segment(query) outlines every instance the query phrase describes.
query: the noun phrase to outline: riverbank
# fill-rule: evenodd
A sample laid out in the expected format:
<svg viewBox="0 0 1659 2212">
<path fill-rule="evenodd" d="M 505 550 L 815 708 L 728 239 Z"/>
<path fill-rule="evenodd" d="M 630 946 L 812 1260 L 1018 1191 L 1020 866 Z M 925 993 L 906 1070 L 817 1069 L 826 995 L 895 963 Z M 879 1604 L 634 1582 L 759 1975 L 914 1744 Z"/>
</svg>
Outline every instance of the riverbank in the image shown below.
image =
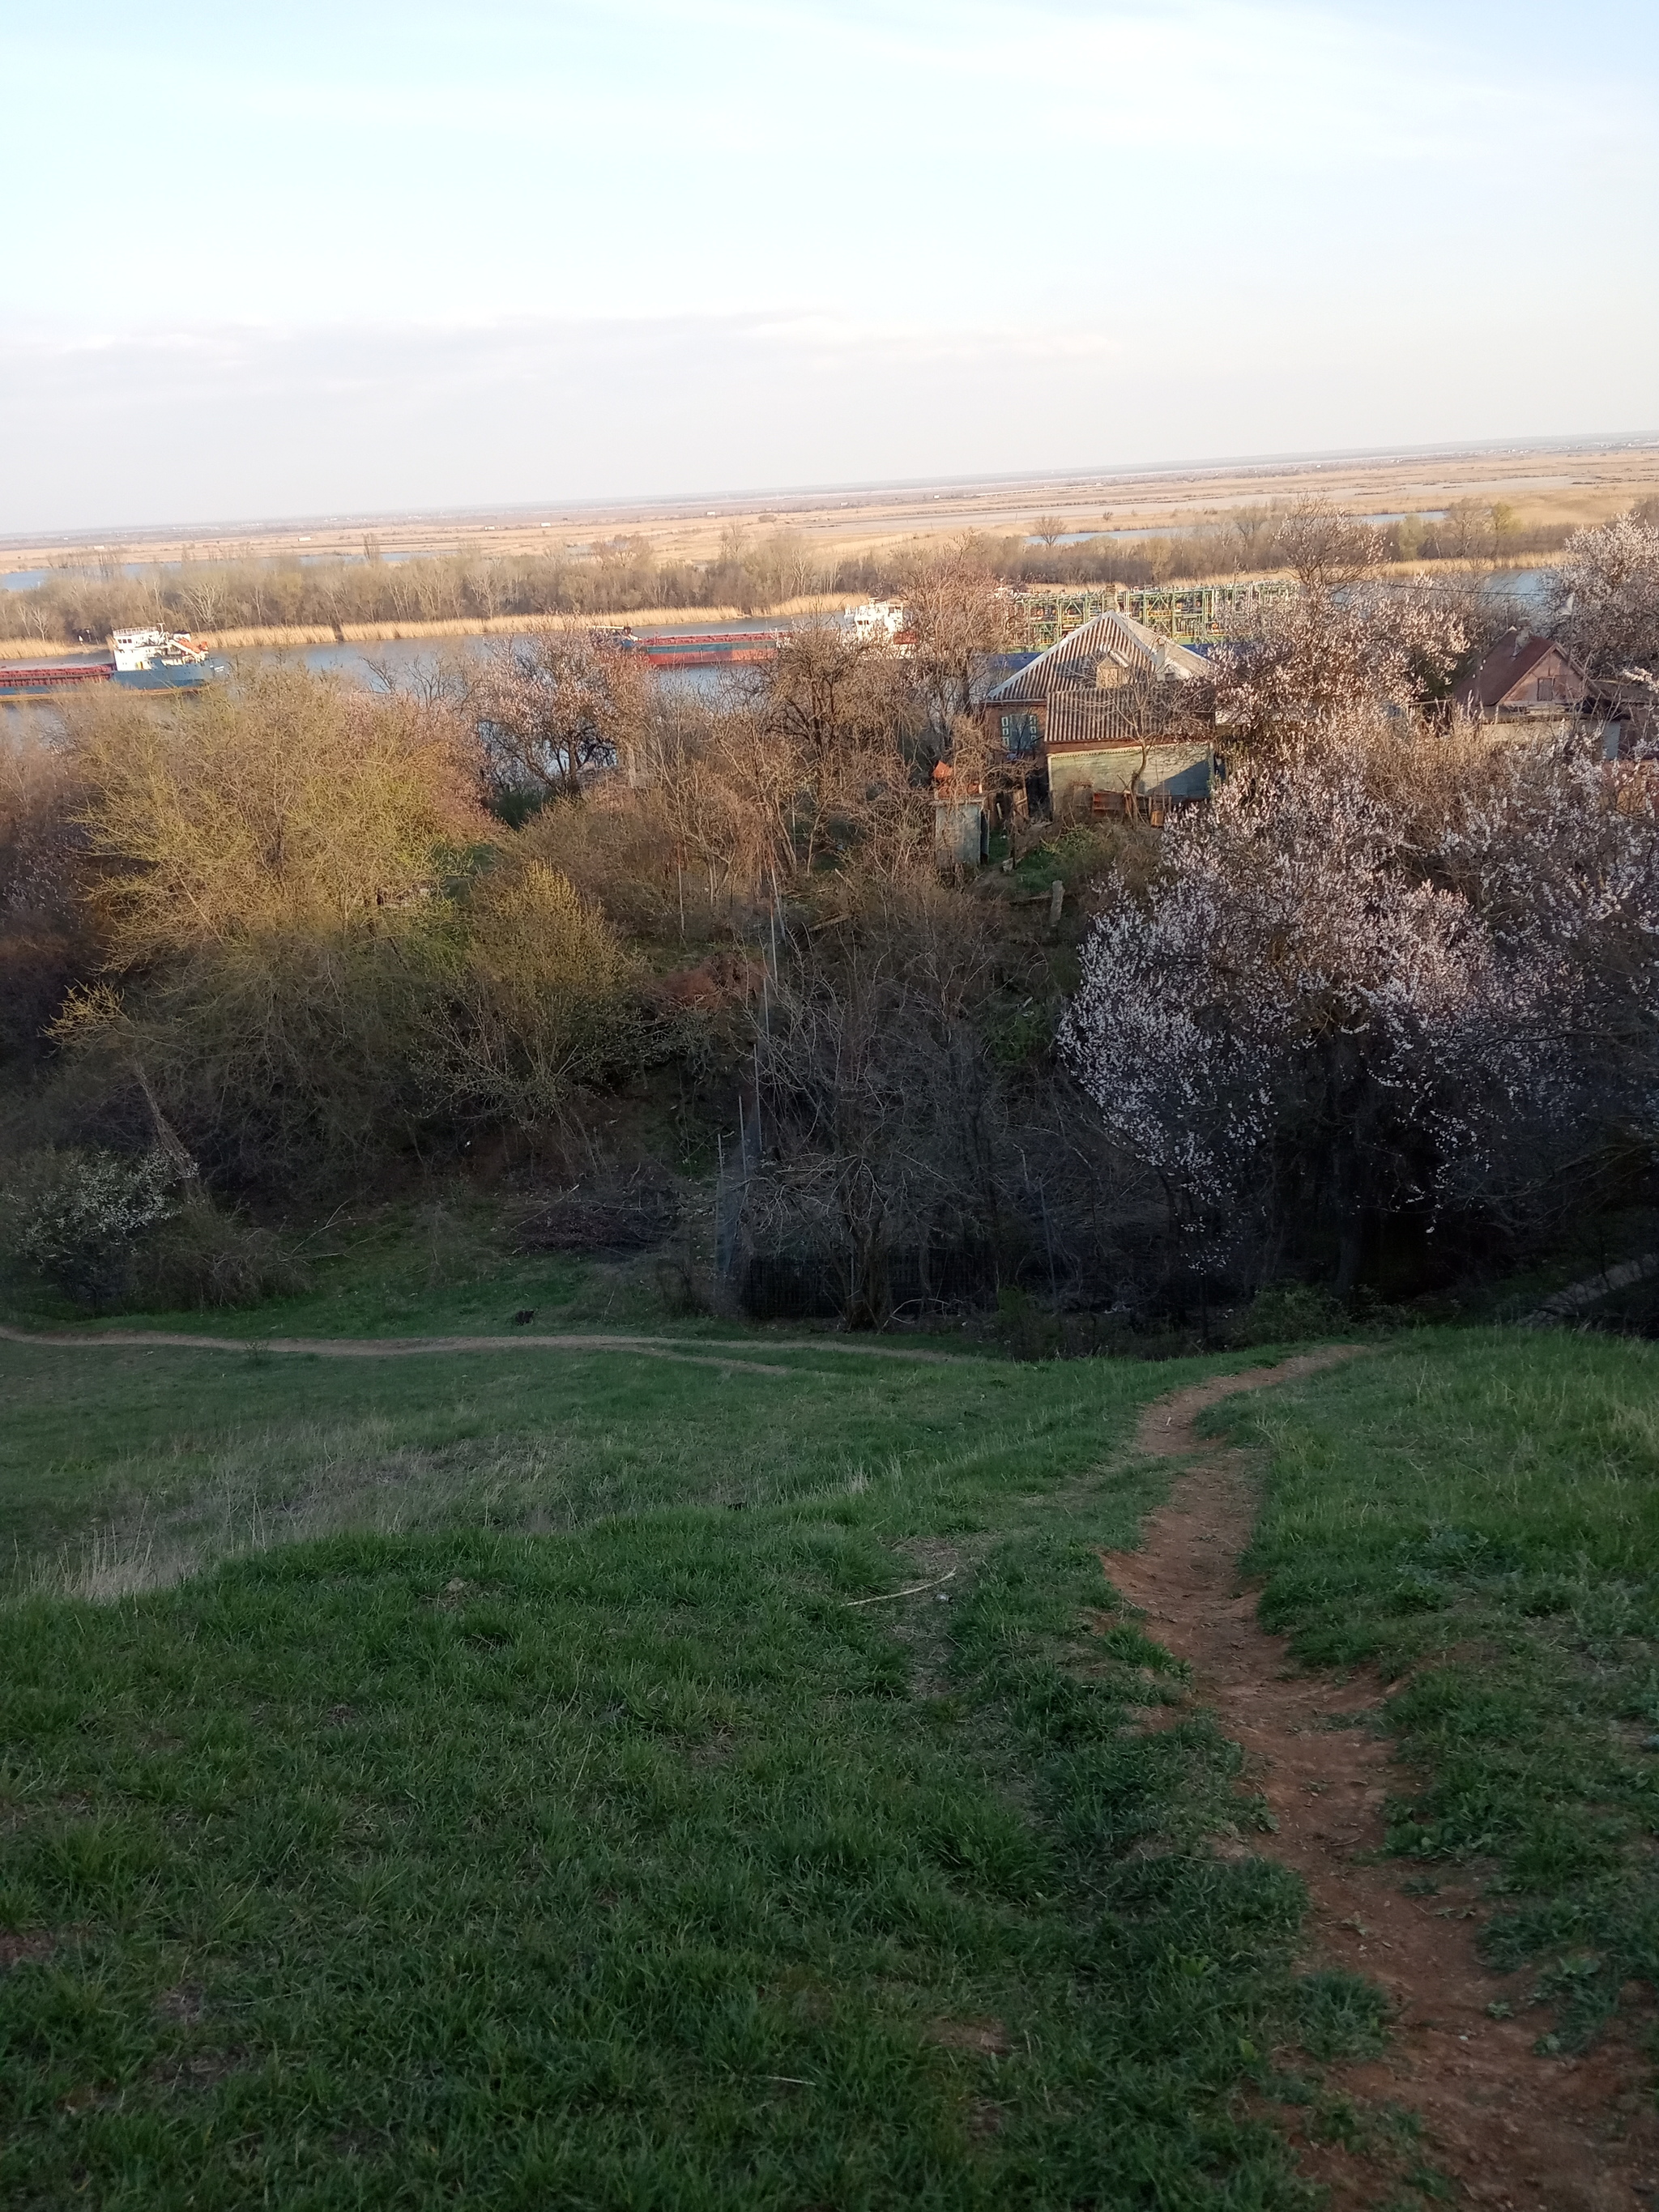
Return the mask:
<svg viewBox="0 0 1659 2212">
<path fill-rule="evenodd" d="M 523 635 L 542 627 L 688 633 L 759 621 L 793 622 L 838 614 L 858 603 L 854 593 L 830 593 L 796 597 L 760 614 L 735 606 L 676 610 L 645 606 L 580 616 L 507 616 L 331 625 L 246 628 L 192 633 L 198 642 L 217 653 L 296 650 L 336 646 L 431 642 Z M 1391 564 L 1380 574 L 1389 581 L 1420 575 L 1536 576 L 1541 564 L 1535 555 L 1506 562 L 1466 563 L 1428 560 Z M 97 653 L 87 642 L 0 637 L 0 664 L 71 659 Z M 1288 580 L 1288 571 L 1263 572 L 1224 579 L 1184 579 L 1157 588 L 1183 588 L 1198 582 Z M 1101 586 L 1080 585 L 1062 589 L 1099 590 Z"/>
<path fill-rule="evenodd" d="M 220 653 L 322 646 L 520 635 L 541 627 L 693 632 L 757 620 L 792 621 L 840 613 L 856 603 L 854 595 L 841 593 L 798 597 L 762 614 L 734 606 L 690 609 L 634 608 L 583 616 L 507 615 L 493 617 L 470 617 L 430 621 L 406 620 L 374 623 L 248 628 L 191 633 L 196 642 Z M 96 649 L 82 642 L 0 637 L 0 662 L 46 660 L 79 657 Z"/>
</svg>

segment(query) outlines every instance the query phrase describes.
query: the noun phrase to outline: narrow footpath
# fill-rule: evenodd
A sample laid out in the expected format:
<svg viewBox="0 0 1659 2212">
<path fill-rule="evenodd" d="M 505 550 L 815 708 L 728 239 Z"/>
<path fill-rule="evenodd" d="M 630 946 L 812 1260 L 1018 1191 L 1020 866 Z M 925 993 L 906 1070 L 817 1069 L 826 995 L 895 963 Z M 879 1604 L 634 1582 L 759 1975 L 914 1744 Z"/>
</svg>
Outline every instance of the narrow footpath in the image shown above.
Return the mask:
<svg viewBox="0 0 1659 2212">
<path fill-rule="evenodd" d="M 1254 1455 L 1200 1437 L 1197 1418 L 1224 1397 L 1304 1376 L 1355 1354 L 1338 1346 L 1273 1366 L 1214 1378 L 1154 1403 L 1141 1418 L 1138 1443 L 1148 1455 L 1189 1461 L 1164 1508 L 1148 1519 L 1142 1551 L 1103 1556 L 1106 1573 L 1120 1597 L 1146 1615 L 1146 1631 L 1193 1668 L 1192 1702 L 1211 1708 L 1245 1754 L 1244 1787 L 1265 1800 L 1277 1826 L 1273 1838 L 1227 1847 L 1240 1853 L 1264 1849 L 1303 1877 L 1310 1896 L 1302 1969 L 1341 1967 L 1370 1977 L 1390 1994 L 1396 2015 L 1386 2057 L 1330 2069 L 1328 2090 L 1380 2117 L 1388 2107 L 1416 2114 L 1422 2126 L 1417 2150 L 1403 2160 L 1385 2151 L 1381 2127 L 1375 2151 L 1309 2140 L 1297 2107 L 1273 2107 L 1273 2118 L 1290 2132 L 1305 2175 L 1329 2188 L 1334 2212 L 1402 2203 L 1401 2182 L 1414 2162 L 1455 2184 L 1459 2203 L 1498 2212 L 1644 2212 L 1659 2199 L 1659 2136 L 1646 2061 L 1616 2025 L 1582 2058 L 1539 2057 L 1533 2047 L 1548 2021 L 1523 2006 L 1534 1974 L 1499 1975 L 1480 1964 L 1474 1942 L 1484 1911 L 1477 1883 L 1437 1867 L 1437 1895 L 1406 1896 L 1402 1862 L 1381 1858 L 1385 1800 L 1408 1786 L 1373 1718 L 1387 1694 L 1375 1677 L 1308 1674 L 1256 1620 L 1257 1594 L 1241 1588 L 1237 1567 L 1255 1518 Z M 1493 2003 L 1511 2005 L 1517 2017 L 1492 2018 Z"/>
<path fill-rule="evenodd" d="M 823 1336 L 796 1340 L 754 1338 L 737 1344 L 714 1339 L 681 1339 L 594 1333 L 434 1335 L 403 1338 L 224 1337 L 194 1332 L 112 1328 L 50 1331 L 0 1325 L 0 1341 L 63 1349 L 163 1349 L 342 1359 L 390 1359 L 445 1354 L 617 1353 L 743 1372 L 786 1376 L 798 1371 L 745 1355 L 757 1347 L 781 1352 L 827 1352 L 929 1364 L 954 1364 L 960 1356 L 923 1348 L 900 1347 Z"/>
</svg>

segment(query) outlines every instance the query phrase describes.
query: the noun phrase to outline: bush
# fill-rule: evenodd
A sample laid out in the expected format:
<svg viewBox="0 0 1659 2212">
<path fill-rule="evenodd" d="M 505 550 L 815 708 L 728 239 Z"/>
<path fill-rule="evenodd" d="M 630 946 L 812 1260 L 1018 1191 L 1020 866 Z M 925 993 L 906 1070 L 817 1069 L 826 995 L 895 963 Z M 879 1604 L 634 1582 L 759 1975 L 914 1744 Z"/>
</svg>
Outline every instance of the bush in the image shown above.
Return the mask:
<svg viewBox="0 0 1659 2212">
<path fill-rule="evenodd" d="M 1249 1306 L 1230 1316 L 1225 1334 L 1228 1344 L 1239 1346 L 1291 1342 L 1327 1335 L 1348 1327 L 1351 1318 L 1345 1306 L 1324 1288 L 1297 1282 L 1274 1284 L 1261 1291 Z"/>
<path fill-rule="evenodd" d="M 627 1072 L 647 1049 L 635 994 L 636 970 L 598 908 L 582 898 L 563 874 L 520 851 L 480 877 L 465 908 L 465 945 L 447 999 L 429 1013 L 417 1060 L 429 1109 L 454 1122 L 551 1131 L 568 1124 L 580 1092 Z"/>
<path fill-rule="evenodd" d="M 453 887 L 476 866 L 475 836 L 483 822 L 468 792 L 465 748 L 447 716 L 279 671 L 254 677 L 169 714 L 125 698 L 77 706 L 70 738 L 84 800 L 88 903 L 100 928 L 104 983 L 70 995 L 52 1031 L 55 1041 L 101 1058 L 111 1085 L 127 1085 L 137 1063 L 209 1173 L 290 1191 L 310 1178 L 334 1176 L 411 1138 L 424 1113 L 411 1063 L 458 961 Z"/>
<path fill-rule="evenodd" d="M 307 1287 L 308 1278 L 274 1233 L 204 1201 L 183 1207 L 142 1239 L 134 1253 L 125 1304 L 144 1310 L 222 1309 L 252 1305 L 266 1298 L 297 1294 Z"/>
<path fill-rule="evenodd" d="M 568 1252 L 599 1255 L 655 1250 L 664 1243 L 679 1223 L 679 1197 L 672 1182 L 659 1170 L 647 1166 L 625 1177 L 615 1176 L 529 1202 L 517 1216 L 514 1236 L 514 1249 L 524 1253 Z"/>
<path fill-rule="evenodd" d="M 217 1210 L 197 1188 L 181 1184 L 177 1166 L 159 1150 L 135 1157 L 95 1148 L 67 1148 L 29 1153 L 12 1166 L 0 1227 L 0 1254 L 12 1267 L 94 1313 L 118 1308 L 164 1309 L 236 1306 L 303 1289 L 306 1278 L 272 1233 Z"/>
<path fill-rule="evenodd" d="M 159 1151 L 133 1158 L 95 1150 L 73 1149 L 27 1155 L 13 1173 L 0 1232 L 7 1255 L 30 1273 L 95 1312 L 118 1302 L 130 1281 L 140 1239 L 181 1210 L 175 1168 Z"/>
</svg>

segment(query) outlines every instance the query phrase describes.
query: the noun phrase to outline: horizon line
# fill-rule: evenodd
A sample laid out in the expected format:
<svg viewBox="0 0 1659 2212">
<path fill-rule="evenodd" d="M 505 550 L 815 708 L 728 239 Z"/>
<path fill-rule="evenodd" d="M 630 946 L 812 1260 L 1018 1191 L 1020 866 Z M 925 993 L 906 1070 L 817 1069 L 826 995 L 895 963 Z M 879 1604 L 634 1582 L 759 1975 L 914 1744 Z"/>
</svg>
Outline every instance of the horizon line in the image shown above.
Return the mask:
<svg viewBox="0 0 1659 2212">
<path fill-rule="evenodd" d="M 862 498 L 933 488 L 958 491 L 1018 485 L 1057 485 L 1079 480 L 1101 483 L 1163 477 L 1317 468 L 1357 463 L 1473 457 L 1504 453 L 1609 451 L 1659 446 L 1659 430 L 1632 430 L 1175 459 L 1156 462 L 1075 465 L 1035 470 L 773 485 L 689 492 L 472 503 L 468 505 L 210 519 L 0 533 L 0 553 L 58 544 L 103 550 L 103 536 L 127 542 L 187 534 L 246 535 L 314 526 L 355 528 L 544 514 L 550 508 L 562 515 L 652 510 L 675 511 L 710 502 L 744 508 L 758 501 L 840 495 Z"/>
</svg>

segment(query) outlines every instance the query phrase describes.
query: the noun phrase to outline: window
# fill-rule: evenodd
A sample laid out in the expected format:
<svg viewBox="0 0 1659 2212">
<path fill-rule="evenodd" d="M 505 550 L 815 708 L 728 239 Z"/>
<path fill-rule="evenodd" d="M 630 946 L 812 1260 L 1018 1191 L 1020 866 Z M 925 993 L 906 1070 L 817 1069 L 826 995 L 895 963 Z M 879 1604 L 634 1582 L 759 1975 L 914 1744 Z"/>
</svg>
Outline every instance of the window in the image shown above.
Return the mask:
<svg viewBox="0 0 1659 2212">
<path fill-rule="evenodd" d="M 1001 715 L 1001 732 L 1004 747 L 1012 757 L 1027 757 L 1036 754 L 1040 740 L 1039 719 L 1034 712 L 1016 713 Z"/>
</svg>

